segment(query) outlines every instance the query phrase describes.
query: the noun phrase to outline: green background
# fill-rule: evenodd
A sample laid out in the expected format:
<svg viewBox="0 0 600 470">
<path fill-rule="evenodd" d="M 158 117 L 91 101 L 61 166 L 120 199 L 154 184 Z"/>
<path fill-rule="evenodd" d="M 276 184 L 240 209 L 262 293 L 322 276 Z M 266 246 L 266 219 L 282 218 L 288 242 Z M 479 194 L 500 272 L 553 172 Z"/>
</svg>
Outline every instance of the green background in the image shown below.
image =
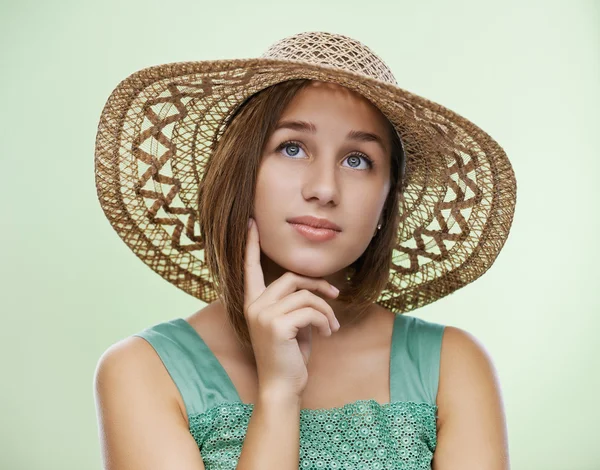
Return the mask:
<svg viewBox="0 0 600 470">
<path fill-rule="evenodd" d="M 402 87 L 444 105 L 470 119 L 500 142 L 513 162 L 518 182 L 518 201 L 512 232 L 494 267 L 479 280 L 441 301 L 411 313 L 425 319 L 463 328 L 477 337 L 492 356 L 501 382 L 507 418 L 512 470 L 600 469 L 597 393 L 599 382 L 599 212 L 600 2 L 562 2 L 328 1 L 278 2 L 108 1 L 1 2 L 0 11 L 1 200 L 2 204 L 1 256 L 0 399 L 0 469 L 101 469 L 92 376 L 101 353 L 111 344 L 154 323 L 190 314 L 205 305 L 166 282 L 137 259 L 111 228 L 97 201 L 94 177 L 94 142 L 100 112 L 111 91 L 122 79 L 140 68 L 167 62 L 259 56 L 273 41 L 298 32 L 320 30 L 349 35 L 366 44 L 387 62 Z"/>
</svg>

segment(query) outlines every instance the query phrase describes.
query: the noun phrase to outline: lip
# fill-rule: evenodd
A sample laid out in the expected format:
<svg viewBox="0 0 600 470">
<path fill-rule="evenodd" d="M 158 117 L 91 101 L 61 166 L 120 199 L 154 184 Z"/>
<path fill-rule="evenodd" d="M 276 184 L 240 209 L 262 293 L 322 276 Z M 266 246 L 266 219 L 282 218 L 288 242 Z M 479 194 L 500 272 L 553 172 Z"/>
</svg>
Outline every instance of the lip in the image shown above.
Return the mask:
<svg viewBox="0 0 600 470">
<path fill-rule="evenodd" d="M 316 228 L 308 225 L 295 223 L 290 223 L 293 228 L 299 233 L 308 239 L 312 241 L 327 241 L 332 239 L 337 236 L 339 232 L 335 230 L 324 228 Z"/>
<path fill-rule="evenodd" d="M 327 219 L 319 218 L 311 216 L 301 216 L 293 218 L 286 220 L 290 223 L 295 224 L 300 224 L 311 227 L 319 229 L 327 229 L 332 230 L 337 232 L 341 232 L 341 228 L 336 224 L 332 222 Z"/>
</svg>

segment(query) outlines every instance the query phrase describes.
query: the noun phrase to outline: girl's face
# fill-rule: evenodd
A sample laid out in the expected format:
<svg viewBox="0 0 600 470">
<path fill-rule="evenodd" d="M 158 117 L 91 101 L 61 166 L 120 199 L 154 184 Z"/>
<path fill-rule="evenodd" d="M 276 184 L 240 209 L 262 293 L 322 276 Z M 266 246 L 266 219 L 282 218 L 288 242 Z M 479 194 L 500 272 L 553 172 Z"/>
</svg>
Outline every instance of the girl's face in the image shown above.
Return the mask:
<svg viewBox="0 0 600 470">
<path fill-rule="evenodd" d="M 308 86 L 299 91 L 285 109 L 274 132 L 269 136 L 264 148 L 258 173 L 253 216 L 258 227 L 266 282 L 271 282 L 288 270 L 308 277 L 324 277 L 335 285 L 345 279 L 345 268 L 354 262 L 365 250 L 375 234 L 390 187 L 391 143 L 386 119 L 377 108 L 360 95 L 338 85 L 322 82 L 311 82 Z M 300 234 L 288 220 L 300 216 L 311 216 L 327 219 L 341 228 L 334 238 L 326 241 L 313 241 Z"/>
</svg>

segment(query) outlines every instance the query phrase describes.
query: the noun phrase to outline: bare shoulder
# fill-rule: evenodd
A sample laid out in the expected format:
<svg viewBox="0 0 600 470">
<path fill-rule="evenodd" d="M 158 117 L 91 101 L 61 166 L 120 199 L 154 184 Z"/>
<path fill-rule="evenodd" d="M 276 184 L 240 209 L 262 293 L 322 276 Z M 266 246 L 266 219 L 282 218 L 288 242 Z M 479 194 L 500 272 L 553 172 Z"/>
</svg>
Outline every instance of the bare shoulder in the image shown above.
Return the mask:
<svg viewBox="0 0 600 470">
<path fill-rule="evenodd" d="M 133 469 L 147 469 L 158 470 L 173 468 L 200 470 L 204 468 L 198 448 L 189 430 L 177 399 L 177 390 L 162 362 L 150 344 L 140 337 L 132 336 L 111 345 L 100 357 L 94 375 L 94 391 L 102 455 L 105 469 L 110 470 Z"/>
<path fill-rule="evenodd" d="M 462 329 L 451 326 L 445 326 L 441 346 L 440 383 L 438 395 L 438 405 L 442 405 L 458 396 L 462 395 L 464 386 L 478 387 L 485 391 L 492 392 L 499 385 L 492 359 L 482 343 L 472 334 Z"/>
<path fill-rule="evenodd" d="M 177 396 L 178 392 L 176 387 L 155 350 L 145 339 L 135 336 L 130 336 L 110 346 L 100 357 L 94 375 L 94 383 L 97 391 L 112 387 L 117 389 L 122 386 L 123 391 L 129 390 L 132 398 L 140 391 L 130 388 L 136 386 L 141 388 L 146 387 L 160 400 L 168 402 L 172 406 L 179 410 Z"/>
<path fill-rule="evenodd" d="M 439 418 L 438 423 L 438 442 L 433 461 L 433 470 L 443 470 L 455 468 L 470 469 L 505 470 L 509 469 L 506 425 L 499 381 L 492 359 L 482 343 L 470 333 L 457 327 L 445 326 L 442 340 L 439 385 L 437 400 Z"/>
<path fill-rule="evenodd" d="M 442 340 L 441 353 L 441 359 L 446 367 L 442 367 L 440 374 L 455 375 L 458 367 L 462 370 L 468 370 L 479 375 L 481 380 L 489 379 L 492 366 L 492 361 L 490 356 L 481 342 L 472 334 L 460 328 L 451 326 L 445 326 Z"/>
</svg>

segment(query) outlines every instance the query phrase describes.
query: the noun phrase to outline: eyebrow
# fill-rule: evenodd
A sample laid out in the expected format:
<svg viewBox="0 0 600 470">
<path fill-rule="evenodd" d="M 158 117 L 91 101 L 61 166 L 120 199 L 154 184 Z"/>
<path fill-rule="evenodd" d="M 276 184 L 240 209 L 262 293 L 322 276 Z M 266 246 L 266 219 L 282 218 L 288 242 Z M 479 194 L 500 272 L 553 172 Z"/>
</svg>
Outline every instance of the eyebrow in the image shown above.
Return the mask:
<svg viewBox="0 0 600 470">
<path fill-rule="evenodd" d="M 317 131 L 316 126 L 312 123 L 299 120 L 283 120 L 278 123 L 273 131 L 280 129 L 288 129 L 315 134 Z M 363 142 L 375 142 L 386 152 L 388 151 L 383 140 L 379 135 L 369 132 L 357 130 L 350 130 L 346 137 L 351 140 Z"/>
</svg>

